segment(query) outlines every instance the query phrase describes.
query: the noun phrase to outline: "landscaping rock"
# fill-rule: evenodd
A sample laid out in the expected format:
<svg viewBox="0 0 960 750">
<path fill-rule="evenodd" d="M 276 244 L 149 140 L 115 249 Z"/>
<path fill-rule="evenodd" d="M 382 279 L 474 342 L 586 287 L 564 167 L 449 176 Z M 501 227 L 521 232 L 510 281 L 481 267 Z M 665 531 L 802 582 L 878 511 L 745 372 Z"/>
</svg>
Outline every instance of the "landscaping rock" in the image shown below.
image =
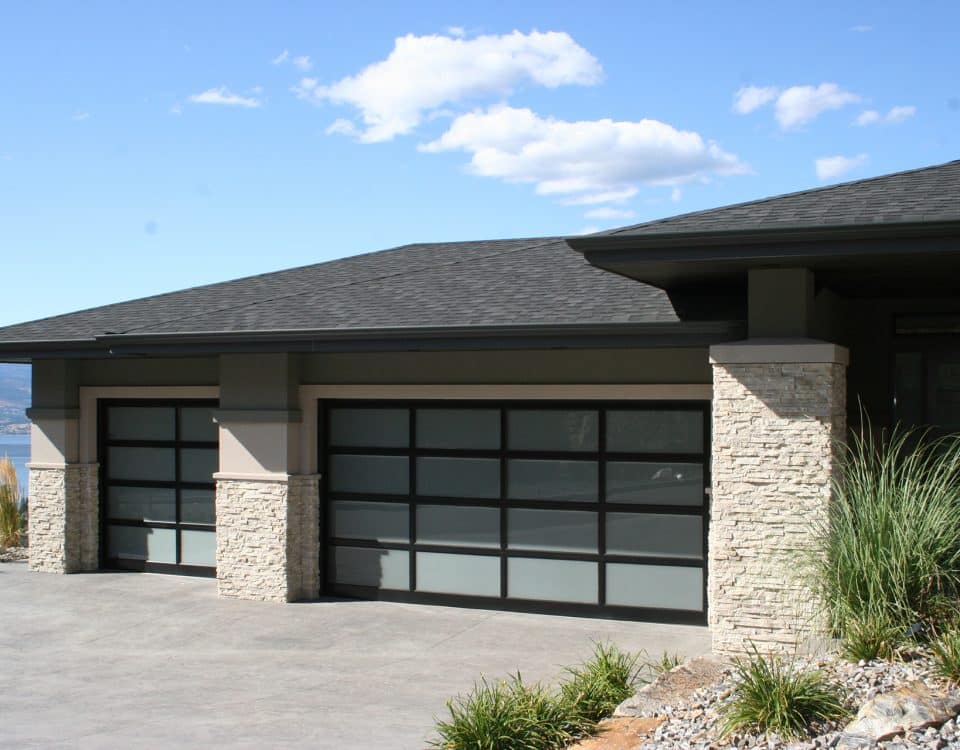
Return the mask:
<svg viewBox="0 0 960 750">
<path fill-rule="evenodd" d="M 728 665 L 716 656 L 703 656 L 695 658 L 659 675 L 654 681 L 642 688 L 618 706 L 613 715 L 620 717 L 651 717 L 663 715 L 669 712 L 670 707 L 684 704 L 691 695 L 698 689 L 715 684 L 721 679 Z"/>
<path fill-rule="evenodd" d="M 918 681 L 913 681 L 885 693 L 873 697 L 862 706 L 853 721 L 844 728 L 837 746 L 838 750 L 851 750 L 867 747 L 905 732 L 913 734 L 929 727 L 938 727 L 954 717 L 960 709 L 960 694 L 953 692 L 937 692 Z M 938 732 L 925 739 L 932 744 L 939 742 Z M 919 737 L 915 740 L 910 736 L 911 741 L 921 741 Z"/>
<path fill-rule="evenodd" d="M 28 549 L 24 547 L 4 547 L 0 546 L 0 562 L 20 562 L 28 560 L 29 554 Z"/>
</svg>

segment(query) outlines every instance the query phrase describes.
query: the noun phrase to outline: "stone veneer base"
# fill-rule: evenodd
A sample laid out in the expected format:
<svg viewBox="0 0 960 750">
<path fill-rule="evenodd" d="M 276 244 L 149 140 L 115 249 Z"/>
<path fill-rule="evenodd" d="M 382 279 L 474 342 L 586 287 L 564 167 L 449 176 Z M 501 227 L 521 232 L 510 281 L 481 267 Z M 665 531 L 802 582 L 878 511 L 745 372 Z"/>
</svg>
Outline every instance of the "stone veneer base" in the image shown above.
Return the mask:
<svg viewBox="0 0 960 750">
<path fill-rule="evenodd" d="M 99 562 L 99 519 L 98 464 L 67 464 L 62 466 L 31 466 L 29 470 L 29 565 L 32 570 L 41 572 L 66 573 L 97 570 Z"/>
<path fill-rule="evenodd" d="M 846 427 L 846 365 L 840 362 L 728 363 L 714 361 L 711 517 L 709 535 L 709 620 L 715 652 L 727 655 L 742 654 L 754 646 L 762 652 L 787 651 L 814 645 L 823 629 L 810 596 L 796 572 L 798 555 L 810 545 L 813 526 L 824 519 L 831 496 L 831 484 L 839 441 L 843 439 Z"/>
<path fill-rule="evenodd" d="M 278 479 L 217 479 L 216 493 L 218 594 L 224 597 L 283 602 L 317 598 L 319 591 L 319 493 L 317 475 L 304 475 Z"/>
</svg>

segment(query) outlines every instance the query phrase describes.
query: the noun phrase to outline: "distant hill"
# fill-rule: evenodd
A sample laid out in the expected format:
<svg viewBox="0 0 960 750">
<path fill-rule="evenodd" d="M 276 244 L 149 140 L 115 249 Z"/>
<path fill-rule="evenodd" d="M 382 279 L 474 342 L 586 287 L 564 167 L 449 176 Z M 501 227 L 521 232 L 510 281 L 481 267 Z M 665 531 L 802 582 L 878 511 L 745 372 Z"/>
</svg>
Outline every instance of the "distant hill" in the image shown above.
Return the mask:
<svg viewBox="0 0 960 750">
<path fill-rule="evenodd" d="M 24 412 L 31 402 L 31 369 L 29 365 L 0 364 L 0 434 L 29 432 L 29 424 Z"/>
</svg>

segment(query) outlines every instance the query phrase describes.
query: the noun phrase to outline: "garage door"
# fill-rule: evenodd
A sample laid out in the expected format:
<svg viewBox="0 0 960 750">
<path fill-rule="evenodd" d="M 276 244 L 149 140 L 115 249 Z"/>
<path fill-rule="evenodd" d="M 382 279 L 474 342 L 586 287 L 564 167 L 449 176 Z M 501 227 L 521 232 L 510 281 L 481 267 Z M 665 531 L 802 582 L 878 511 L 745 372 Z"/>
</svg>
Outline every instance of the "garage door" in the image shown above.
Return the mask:
<svg viewBox="0 0 960 750">
<path fill-rule="evenodd" d="M 217 402 L 189 401 L 101 401 L 99 416 L 101 471 L 101 563 L 102 567 L 197 575 L 215 575 L 215 488 L 213 475 L 218 465 L 218 432 L 212 416 Z"/>
<path fill-rule="evenodd" d="M 321 408 L 321 461 L 323 476 L 325 578 L 327 593 L 361 597 L 688 622 L 705 622 L 708 403 L 380 402 L 327 401 Z"/>
</svg>

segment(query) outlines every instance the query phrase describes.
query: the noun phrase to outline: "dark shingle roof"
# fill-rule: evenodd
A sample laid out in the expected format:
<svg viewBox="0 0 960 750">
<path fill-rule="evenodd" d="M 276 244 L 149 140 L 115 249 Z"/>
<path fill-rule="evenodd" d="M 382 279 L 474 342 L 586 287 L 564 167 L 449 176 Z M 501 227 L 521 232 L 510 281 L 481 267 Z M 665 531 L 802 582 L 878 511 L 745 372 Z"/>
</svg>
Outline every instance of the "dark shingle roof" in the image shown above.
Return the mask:
<svg viewBox="0 0 960 750">
<path fill-rule="evenodd" d="M 855 226 L 919 222 L 960 221 L 960 160 L 944 164 L 824 187 L 723 207 L 695 212 L 616 229 L 588 237 L 639 236 L 736 231 Z"/>
<path fill-rule="evenodd" d="M 631 323 L 675 323 L 679 320 L 665 292 L 591 267 L 560 238 L 537 239 L 418 244 L 100 307 L 1 328 L 0 342 L 84 341 L 107 334 L 147 335 L 181 333 L 367 329 L 444 326 L 502 326 Z"/>
</svg>

